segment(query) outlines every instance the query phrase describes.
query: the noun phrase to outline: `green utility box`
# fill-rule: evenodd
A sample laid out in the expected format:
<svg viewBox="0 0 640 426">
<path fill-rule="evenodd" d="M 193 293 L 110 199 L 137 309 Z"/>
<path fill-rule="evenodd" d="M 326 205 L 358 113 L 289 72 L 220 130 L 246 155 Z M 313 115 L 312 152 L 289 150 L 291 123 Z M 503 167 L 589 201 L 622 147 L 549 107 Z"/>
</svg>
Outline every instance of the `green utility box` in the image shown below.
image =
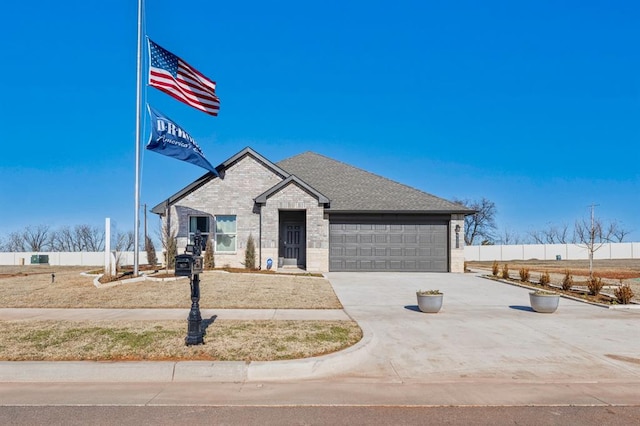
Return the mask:
<svg viewBox="0 0 640 426">
<path fill-rule="evenodd" d="M 48 264 L 49 262 L 49 256 L 47 255 L 37 255 L 37 254 L 31 256 L 31 264 Z"/>
</svg>

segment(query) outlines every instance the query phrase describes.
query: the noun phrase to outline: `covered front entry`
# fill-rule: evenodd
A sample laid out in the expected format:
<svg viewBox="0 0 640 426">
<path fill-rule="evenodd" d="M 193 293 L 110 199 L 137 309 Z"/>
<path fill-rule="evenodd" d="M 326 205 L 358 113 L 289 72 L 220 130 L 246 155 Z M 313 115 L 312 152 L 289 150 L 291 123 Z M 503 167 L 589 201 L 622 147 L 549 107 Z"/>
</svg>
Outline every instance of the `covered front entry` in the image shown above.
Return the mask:
<svg viewBox="0 0 640 426">
<path fill-rule="evenodd" d="M 306 268 L 306 211 L 279 211 L 279 258 L 282 262 L 282 266 L 296 266 L 300 268 Z"/>
<path fill-rule="evenodd" d="M 408 271 L 431 272 L 449 272 L 448 245 L 448 218 L 440 218 L 436 216 L 380 214 L 378 215 L 331 215 L 330 220 L 330 271 Z"/>
</svg>

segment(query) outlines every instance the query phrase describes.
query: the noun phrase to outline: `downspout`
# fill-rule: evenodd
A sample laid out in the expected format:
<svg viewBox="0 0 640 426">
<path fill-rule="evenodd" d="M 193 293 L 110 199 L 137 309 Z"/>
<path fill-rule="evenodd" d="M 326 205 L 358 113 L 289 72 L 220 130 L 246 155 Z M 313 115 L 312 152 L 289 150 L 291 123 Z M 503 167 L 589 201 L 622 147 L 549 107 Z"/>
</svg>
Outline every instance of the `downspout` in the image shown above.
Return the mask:
<svg viewBox="0 0 640 426">
<path fill-rule="evenodd" d="M 259 248 L 258 246 L 259 254 L 259 270 L 263 269 L 262 268 L 262 216 L 262 206 L 263 205 L 259 204 Z"/>
</svg>

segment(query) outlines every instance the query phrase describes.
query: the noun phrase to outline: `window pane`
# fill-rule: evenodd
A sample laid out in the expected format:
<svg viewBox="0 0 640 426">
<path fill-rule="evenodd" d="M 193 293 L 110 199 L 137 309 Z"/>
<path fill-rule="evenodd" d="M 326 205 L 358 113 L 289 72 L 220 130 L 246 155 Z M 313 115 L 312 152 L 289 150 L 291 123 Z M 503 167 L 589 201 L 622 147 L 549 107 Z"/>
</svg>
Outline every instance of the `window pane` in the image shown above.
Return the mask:
<svg viewBox="0 0 640 426">
<path fill-rule="evenodd" d="M 216 216 L 216 233 L 235 234 L 236 230 L 236 216 Z"/>
<path fill-rule="evenodd" d="M 216 245 L 216 251 L 230 251 L 232 252 L 236 251 L 236 247 L 235 243 L 236 239 L 234 235 L 217 234 Z"/>
<path fill-rule="evenodd" d="M 191 216 L 189 222 L 189 232 L 192 233 L 196 232 L 196 230 L 200 230 L 203 233 L 209 232 L 209 221 L 207 216 Z"/>
</svg>

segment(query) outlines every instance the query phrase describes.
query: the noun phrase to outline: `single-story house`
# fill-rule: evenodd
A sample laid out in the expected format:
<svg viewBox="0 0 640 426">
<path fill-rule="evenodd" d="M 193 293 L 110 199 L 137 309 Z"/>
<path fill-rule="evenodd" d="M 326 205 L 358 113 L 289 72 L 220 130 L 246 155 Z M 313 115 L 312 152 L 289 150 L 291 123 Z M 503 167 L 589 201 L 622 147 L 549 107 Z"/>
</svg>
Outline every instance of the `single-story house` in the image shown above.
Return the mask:
<svg viewBox="0 0 640 426">
<path fill-rule="evenodd" d="M 177 236 L 179 253 L 198 230 L 213 243 L 216 266 L 243 267 L 246 243 L 251 234 L 255 242 L 257 266 L 274 269 L 296 267 L 312 272 L 341 271 L 403 271 L 464 272 L 464 216 L 475 212 L 457 204 L 316 153 L 308 152 L 274 163 L 250 148 L 245 148 L 218 166 L 219 177 L 209 172 L 152 209 Z"/>
</svg>

